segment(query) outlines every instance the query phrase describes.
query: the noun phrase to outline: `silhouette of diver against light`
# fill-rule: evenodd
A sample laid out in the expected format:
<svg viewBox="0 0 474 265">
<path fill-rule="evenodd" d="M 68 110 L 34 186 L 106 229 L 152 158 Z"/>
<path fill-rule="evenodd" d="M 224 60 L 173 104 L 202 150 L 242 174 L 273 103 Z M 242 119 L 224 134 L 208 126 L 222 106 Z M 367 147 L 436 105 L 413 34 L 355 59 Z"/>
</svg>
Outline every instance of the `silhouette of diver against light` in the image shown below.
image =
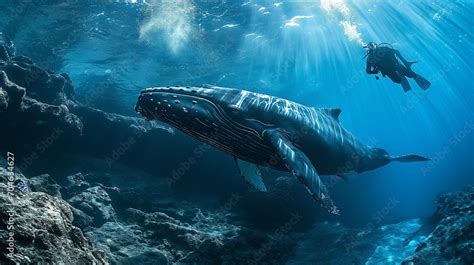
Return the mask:
<svg viewBox="0 0 474 265">
<path fill-rule="evenodd" d="M 381 73 L 383 77 L 387 76 L 395 83 L 401 84 L 405 92 L 407 92 L 412 89 L 406 77 L 413 78 L 418 85 L 424 90 L 426 90 L 430 87 L 431 83 L 427 80 L 414 72 L 411 68 L 412 64 L 417 62 L 410 62 L 404 59 L 398 50 L 395 49 L 389 44 L 384 43 L 378 44 L 371 42 L 363 47 L 368 50 L 367 55 L 363 58 L 367 57 L 366 72 L 369 74 L 375 74 Z M 377 81 L 379 78 L 377 75 L 376 77 Z"/>
</svg>

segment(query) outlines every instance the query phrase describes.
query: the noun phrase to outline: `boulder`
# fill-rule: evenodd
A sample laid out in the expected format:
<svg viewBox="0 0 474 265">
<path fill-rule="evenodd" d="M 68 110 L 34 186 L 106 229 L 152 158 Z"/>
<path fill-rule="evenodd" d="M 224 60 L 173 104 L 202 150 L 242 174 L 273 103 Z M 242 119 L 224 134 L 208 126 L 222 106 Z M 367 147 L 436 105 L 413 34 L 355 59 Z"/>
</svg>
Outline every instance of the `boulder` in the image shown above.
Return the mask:
<svg viewBox="0 0 474 265">
<path fill-rule="evenodd" d="M 461 191 L 448 193 L 440 196 L 437 201 L 437 210 L 432 218 L 439 220 L 435 228 L 423 242 L 418 245 L 414 254 L 404 260 L 403 264 L 471 264 L 474 260 L 474 186 L 470 186 Z"/>
<path fill-rule="evenodd" d="M 107 255 L 112 264 L 168 264 L 166 254 L 157 247 L 153 247 L 153 244 L 149 242 L 139 226 L 135 225 L 130 225 L 113 222 L 107 222 L 99 228 L 86 232 L 86 236 L 91 239 L 91 240 L 97 248 L 102 249 Z"/>
<path fill-rule="evenodd" d="M 92 225 L 96 226 L 100 226 L 106 222 L 115 220 L 116 216 L 115 210 L 111 204 L 111 199 L 108 194 L 103 188 L 99 186 L 95 186 L 87 189 L 83 192 L 67 200 L 75 208 L 80 210 L 93 219 Z"/>
<path fill-rule="evenodd" d="M 60 192 L 61 186 L 56 183 L 50 176 L 49 174 L 41 174 L 43 175 L 36 176 L 29 179 L 28 180 L 28 185 L 31 190 L 31 191 L 38 192 L 43 192 L 55 197 L 61 198 L 61 194 Z"/>
<path fill-rule="evenodd" d="M 7 264 L 109 264 L 103 253 L 94 249 L 82 233 L 80 229 L 72 225 L 73 216 L 69 205 L 62 200 L 41 192 L 31 192 L 14 196 L 10 198 L 5 191 L 5 185 L 0 183 L 0 247 L 4 250 L 9 246 L 13 248 L 11 257 L 9 251 L 2 251 L 0 255 L 0 263 Z"/>
<path fill-rule="evenodd" d="M 75 174 L 67 176 L 66 179 L 65 183 L 63 187 L 63 193 L 65 193 L 66 197 L 66 198 L 70 198 L 76 195 L 90 187 L 90 185 L 86 180 L 83 174 L 79 172 Z"/>
</svg>

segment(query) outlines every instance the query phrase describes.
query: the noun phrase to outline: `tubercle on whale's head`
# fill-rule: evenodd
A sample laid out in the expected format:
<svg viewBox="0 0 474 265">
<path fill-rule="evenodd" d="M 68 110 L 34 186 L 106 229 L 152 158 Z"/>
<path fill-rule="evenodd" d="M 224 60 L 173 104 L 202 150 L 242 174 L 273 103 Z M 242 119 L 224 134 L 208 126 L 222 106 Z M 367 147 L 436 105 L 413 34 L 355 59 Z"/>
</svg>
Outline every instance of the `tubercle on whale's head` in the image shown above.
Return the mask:
<svg viewBox="0 0 474 265">
<path fill-rule="evenodd" d="M 164 87 L 155 87 L 146 89 L 141 91 L 137 103 L 134 110 L 144 116 L 150 116 L 150 112 L 155 114 L 155 116 L 149 118 L 158 118 L 164 115 L 159 115 L 173 112 L 178 112 L 186 106 L 195 109 L 199 106 L 212 104 L 216 105 L 216 100 L 218 93 L 213 89 L 202 87 L 178 86 L 168 86 Z"/>
<path fill-rule="evenodd" d="M 163 87 L 149 88 L 142 91 L 141 92 L 135 107 L 135 111 L 142 115 L 146 120 L 160 120 L 165 122 L 169 119 L 177 119 L 178 115 L 182 116 L 187 115 L 191 110 L 195 116 L 200 109 L 204 105 L 201 98 L 193 95 L 193 93 L 197 93 L 197 90 L 189 87 Z"/>
<path fill-rule="evenodd" d="M 235 89 L 214 87 L 167 86 L 169 87 L 157 87 L 145 89 L 141 92 L 135 107 L 135 111 L 142 115 L 146 120 L 159 120 L 170 124 L 180 128 L 193 130 L 197 127 L 201 126 L 215 126 L 222 122 L 227 122 L 224 120 L 230 118 L 229 113 L 232 113 L 233 107 L 229 100 L 239 91 Z"/>
</svg>

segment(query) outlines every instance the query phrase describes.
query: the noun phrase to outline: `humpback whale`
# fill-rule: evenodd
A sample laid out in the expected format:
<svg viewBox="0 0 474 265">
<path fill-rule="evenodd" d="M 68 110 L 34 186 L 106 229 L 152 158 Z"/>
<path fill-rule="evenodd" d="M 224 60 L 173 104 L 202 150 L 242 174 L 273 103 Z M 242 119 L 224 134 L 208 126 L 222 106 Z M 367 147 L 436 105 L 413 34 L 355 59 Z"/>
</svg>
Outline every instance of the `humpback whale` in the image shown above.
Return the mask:
<svg viewBox="0 0 474 265">
<path fill-rule="evenodd" d="M 158 120 L 166 123 L 201 141 L 232 155 L 235 159 L 240 172 L 246 180 L 258 190 L 266 191 L 259 168 L 261 166 L 292 173 L 304 186 L 314 200 L 330 213 L 338 216 L 340 212 L 329 195 L 327 188 L 320 179 L 320 175 L 333 175 L 343 177 L 350 172 L 358 173 L 378 168 L 394 161 L 404 162 L 425 161 L 430 159 L 417 155 L 390 156 L 384 149 L 372 147 L 361 143 L 339 123 L 340 109 L 316 108 L 305 106 L 282 98 L 238 89 L 206 85 L 201 87 L 175 86 L 149 88 L 142 91 L 134 109 L 147 120 Z"/>
</svg>

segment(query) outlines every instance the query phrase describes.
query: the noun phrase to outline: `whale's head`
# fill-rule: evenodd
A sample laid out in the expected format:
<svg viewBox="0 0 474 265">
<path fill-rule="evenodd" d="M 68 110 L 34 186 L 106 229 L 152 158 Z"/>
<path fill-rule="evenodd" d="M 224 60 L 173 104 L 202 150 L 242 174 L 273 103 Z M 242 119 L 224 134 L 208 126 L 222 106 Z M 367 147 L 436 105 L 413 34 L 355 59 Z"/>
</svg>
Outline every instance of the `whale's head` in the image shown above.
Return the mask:
<svg viewBox="0 0 474 265">
<path fill-rule="evenodd" d="M 207 133 L 221 127 L 225 127 L 235 122 L 239 122 L 239 110 L 234 103 L 240 92 L 240 90 L 230 88 L 214 87 L 195 87 L 169 86 L 167 87 L 158 87 L 145 89 L 141 92 L 135 107 L 135 111 L 142 115 L 146 120 L 157 120 L 165 122 L 186 132 Z"/>
</svg>

